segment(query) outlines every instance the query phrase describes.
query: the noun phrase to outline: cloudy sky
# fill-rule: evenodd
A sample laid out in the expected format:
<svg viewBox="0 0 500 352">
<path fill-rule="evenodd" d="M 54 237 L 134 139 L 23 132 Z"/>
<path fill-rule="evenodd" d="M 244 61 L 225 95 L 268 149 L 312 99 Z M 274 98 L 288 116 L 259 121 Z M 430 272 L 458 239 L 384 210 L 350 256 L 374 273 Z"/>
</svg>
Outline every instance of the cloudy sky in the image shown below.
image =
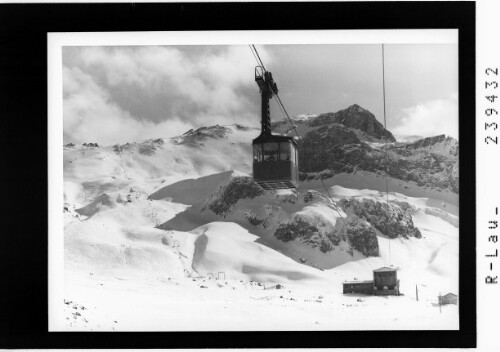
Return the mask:
<svg viewBox="0 0 500 352">
<path fill-rule="evenodd" d="M 242 123 L 259 127 L 260 101 L 259 92 L 253 76 L 256 62 L 248 46 L 123 46 L 119 47 L 63 47 L 63 87 L 64 143 L 97 142 L 104 145 L 179 135 L 191 128 L 220 124 Z M 339 111 L 355 103 L 369 110 L 383 123 L 382 67 L 381 45 L 267 45 L 257 47 L 267 69 L 271 71 L 278 85 L 280 96 L 290 115 Z M 458 137 L 458 46 L 454 44 L 385 45 L 385 71 L 387 128 L 395 134 L 428 136 L 442 133 Z M 284 118 L 273 100 L 271 117 L 275 120 Z"/>
</svg>

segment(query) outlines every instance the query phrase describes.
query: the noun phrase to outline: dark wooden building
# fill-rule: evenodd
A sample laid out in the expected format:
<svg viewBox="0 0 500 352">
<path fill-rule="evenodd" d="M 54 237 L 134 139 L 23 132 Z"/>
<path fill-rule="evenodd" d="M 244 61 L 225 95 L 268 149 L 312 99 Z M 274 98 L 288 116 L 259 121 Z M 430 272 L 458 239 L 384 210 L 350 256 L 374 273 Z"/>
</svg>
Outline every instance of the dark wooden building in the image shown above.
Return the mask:
<svg viewBox="0 0 500 352">
<path fill-rule="evenodd" d="M 349 293 L 357 293 L 368 294 L 373 295 L 374 285 L 372 280 L 367 280 L 365 281 L 352 281 L 344 282 L 343 285 L 343 292 L 344 294 Z"/>
<path fill-rule="evenodd" d="M 349 281 L 343 282 L 343 293 L 358 293 L 376 295 L 400 295 L 399 288 L 399 281 L 397 278 L 397 269 L 389 267 L 382 267 L 373 271 L 373 280 L 355 281 Z"/>
<path fill-rule="evenodd" d="M 438 300 L 440 305 L 453 304 L 457 305 L 458 297 L 458 296 L 452 293 L 449 293 L 443 296 L 438 296 Z"/>
<path fill-rule="evenodd" d="M 395 268 L 387 267 L 382 267 L 373 271 L 374 279 L 374 295 L 399 295 L 399 281 L 397 278 L 397 271 Z"/>
</svg>

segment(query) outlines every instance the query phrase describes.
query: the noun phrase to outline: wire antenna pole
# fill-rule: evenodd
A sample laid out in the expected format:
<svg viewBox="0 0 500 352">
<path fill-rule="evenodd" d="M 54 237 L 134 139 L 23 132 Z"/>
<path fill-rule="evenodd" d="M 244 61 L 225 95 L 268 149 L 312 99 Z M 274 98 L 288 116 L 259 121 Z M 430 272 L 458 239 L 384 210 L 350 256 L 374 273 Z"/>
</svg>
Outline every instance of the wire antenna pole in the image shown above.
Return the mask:
<svg viewBox="0 0 500 352">
<path fill-rule="evenodd" d="M 441 309 L 442 299 L 441 292 L 439 292 L 438 300 L 439 310 L 441 314 Z"/>
<path fill-rule="evenodd" d="M 384 122 L 384 128 L 386 128 L 386 110 L 385 91 L 385 71 L 384 44 L 382 44 L 382 70 L 383 76 L 382 74 L 383 82 L 383 104 Z"/>
<path fill-rule="evenodd" d="M 384 44 L 382 44 L 382 70 L 383 92 L 383 105 L 384 125 L 384 129 L 387 129 L 386 116 L 386 104 L 385 81 L 385 61 L 384 48 Z M 389 178 L 388 169 L 389 164 L 388 159 L 388 152 L 386 146 L 385 151 L 385 161 L 386 171 L 386 202 L 388 206 L 388 211 L 390 210 L 389 199 L 389 183 L 388 176 Z M 391 239 L 388 235 L 389 239 L 389 264 L 392 265 L 391 244 Z"/>
</svg>

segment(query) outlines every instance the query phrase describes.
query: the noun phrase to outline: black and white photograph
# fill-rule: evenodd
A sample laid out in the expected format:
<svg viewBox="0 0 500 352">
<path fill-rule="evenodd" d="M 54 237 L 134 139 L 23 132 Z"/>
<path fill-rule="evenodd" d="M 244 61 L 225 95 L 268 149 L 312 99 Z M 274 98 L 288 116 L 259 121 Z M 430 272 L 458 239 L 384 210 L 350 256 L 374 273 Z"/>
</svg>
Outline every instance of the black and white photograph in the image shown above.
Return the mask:
<svg viewBox="0 0 500 352">
<path fill-rule="evenodd" d="M 135 35 L 136 42 L 127 45 L 126 35 L 104 34 L 118 42 L 114 45 L 92 45 L 95 35 L 78 34 L 78 45 L 70 45 L 72 34 L 63 34 L 59 62 L 62 114 L 63 234 L 51 239 L 61 242 L 61 279 L 51 321 L 55 331 L 166 331 L 455 330 L 459 328 L 458 292 L 459 256 L 458 201 L 459 197 L 458 132 L 458 34 L 457 30 L 372 31 L 327 31 L 319 33 L 200 33 L 158 35 L 157 39 L 178 44 L 148 45 L 148 34 Z"/>
<path fill-rule="evenodd" d="M 2 199 L 0 349 L 312 349 L 420 349 L 467 348 L 486 352 L 498 350 L 499 303 L 498 223 L 500 219 L 498 100 L 500 61 L 498 2 L 487 0 L 440 1 L 200 2 L 141 1 L 127 3 L 7 2 L 0 0 L 0 103 L 2 155 Z"/>
</svg>

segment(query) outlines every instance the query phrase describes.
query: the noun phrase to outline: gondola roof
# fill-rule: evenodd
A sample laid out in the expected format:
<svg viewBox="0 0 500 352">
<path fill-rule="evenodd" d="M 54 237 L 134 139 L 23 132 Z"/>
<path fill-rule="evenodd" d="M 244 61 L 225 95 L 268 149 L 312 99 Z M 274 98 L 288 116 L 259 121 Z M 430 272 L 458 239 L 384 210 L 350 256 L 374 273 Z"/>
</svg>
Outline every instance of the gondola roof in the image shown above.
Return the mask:
<svg viewBox="0 0 500 352">
<path fill-rule="evenodd" d="M 286 136 L 271 134 L 260 134 L 258 137 L 253 140 L 253 144 L 264 143 L 280 142 L 291 141 L 294 145 L 298 145 L 294 137 L 290 136 Z"/>
</svg>

